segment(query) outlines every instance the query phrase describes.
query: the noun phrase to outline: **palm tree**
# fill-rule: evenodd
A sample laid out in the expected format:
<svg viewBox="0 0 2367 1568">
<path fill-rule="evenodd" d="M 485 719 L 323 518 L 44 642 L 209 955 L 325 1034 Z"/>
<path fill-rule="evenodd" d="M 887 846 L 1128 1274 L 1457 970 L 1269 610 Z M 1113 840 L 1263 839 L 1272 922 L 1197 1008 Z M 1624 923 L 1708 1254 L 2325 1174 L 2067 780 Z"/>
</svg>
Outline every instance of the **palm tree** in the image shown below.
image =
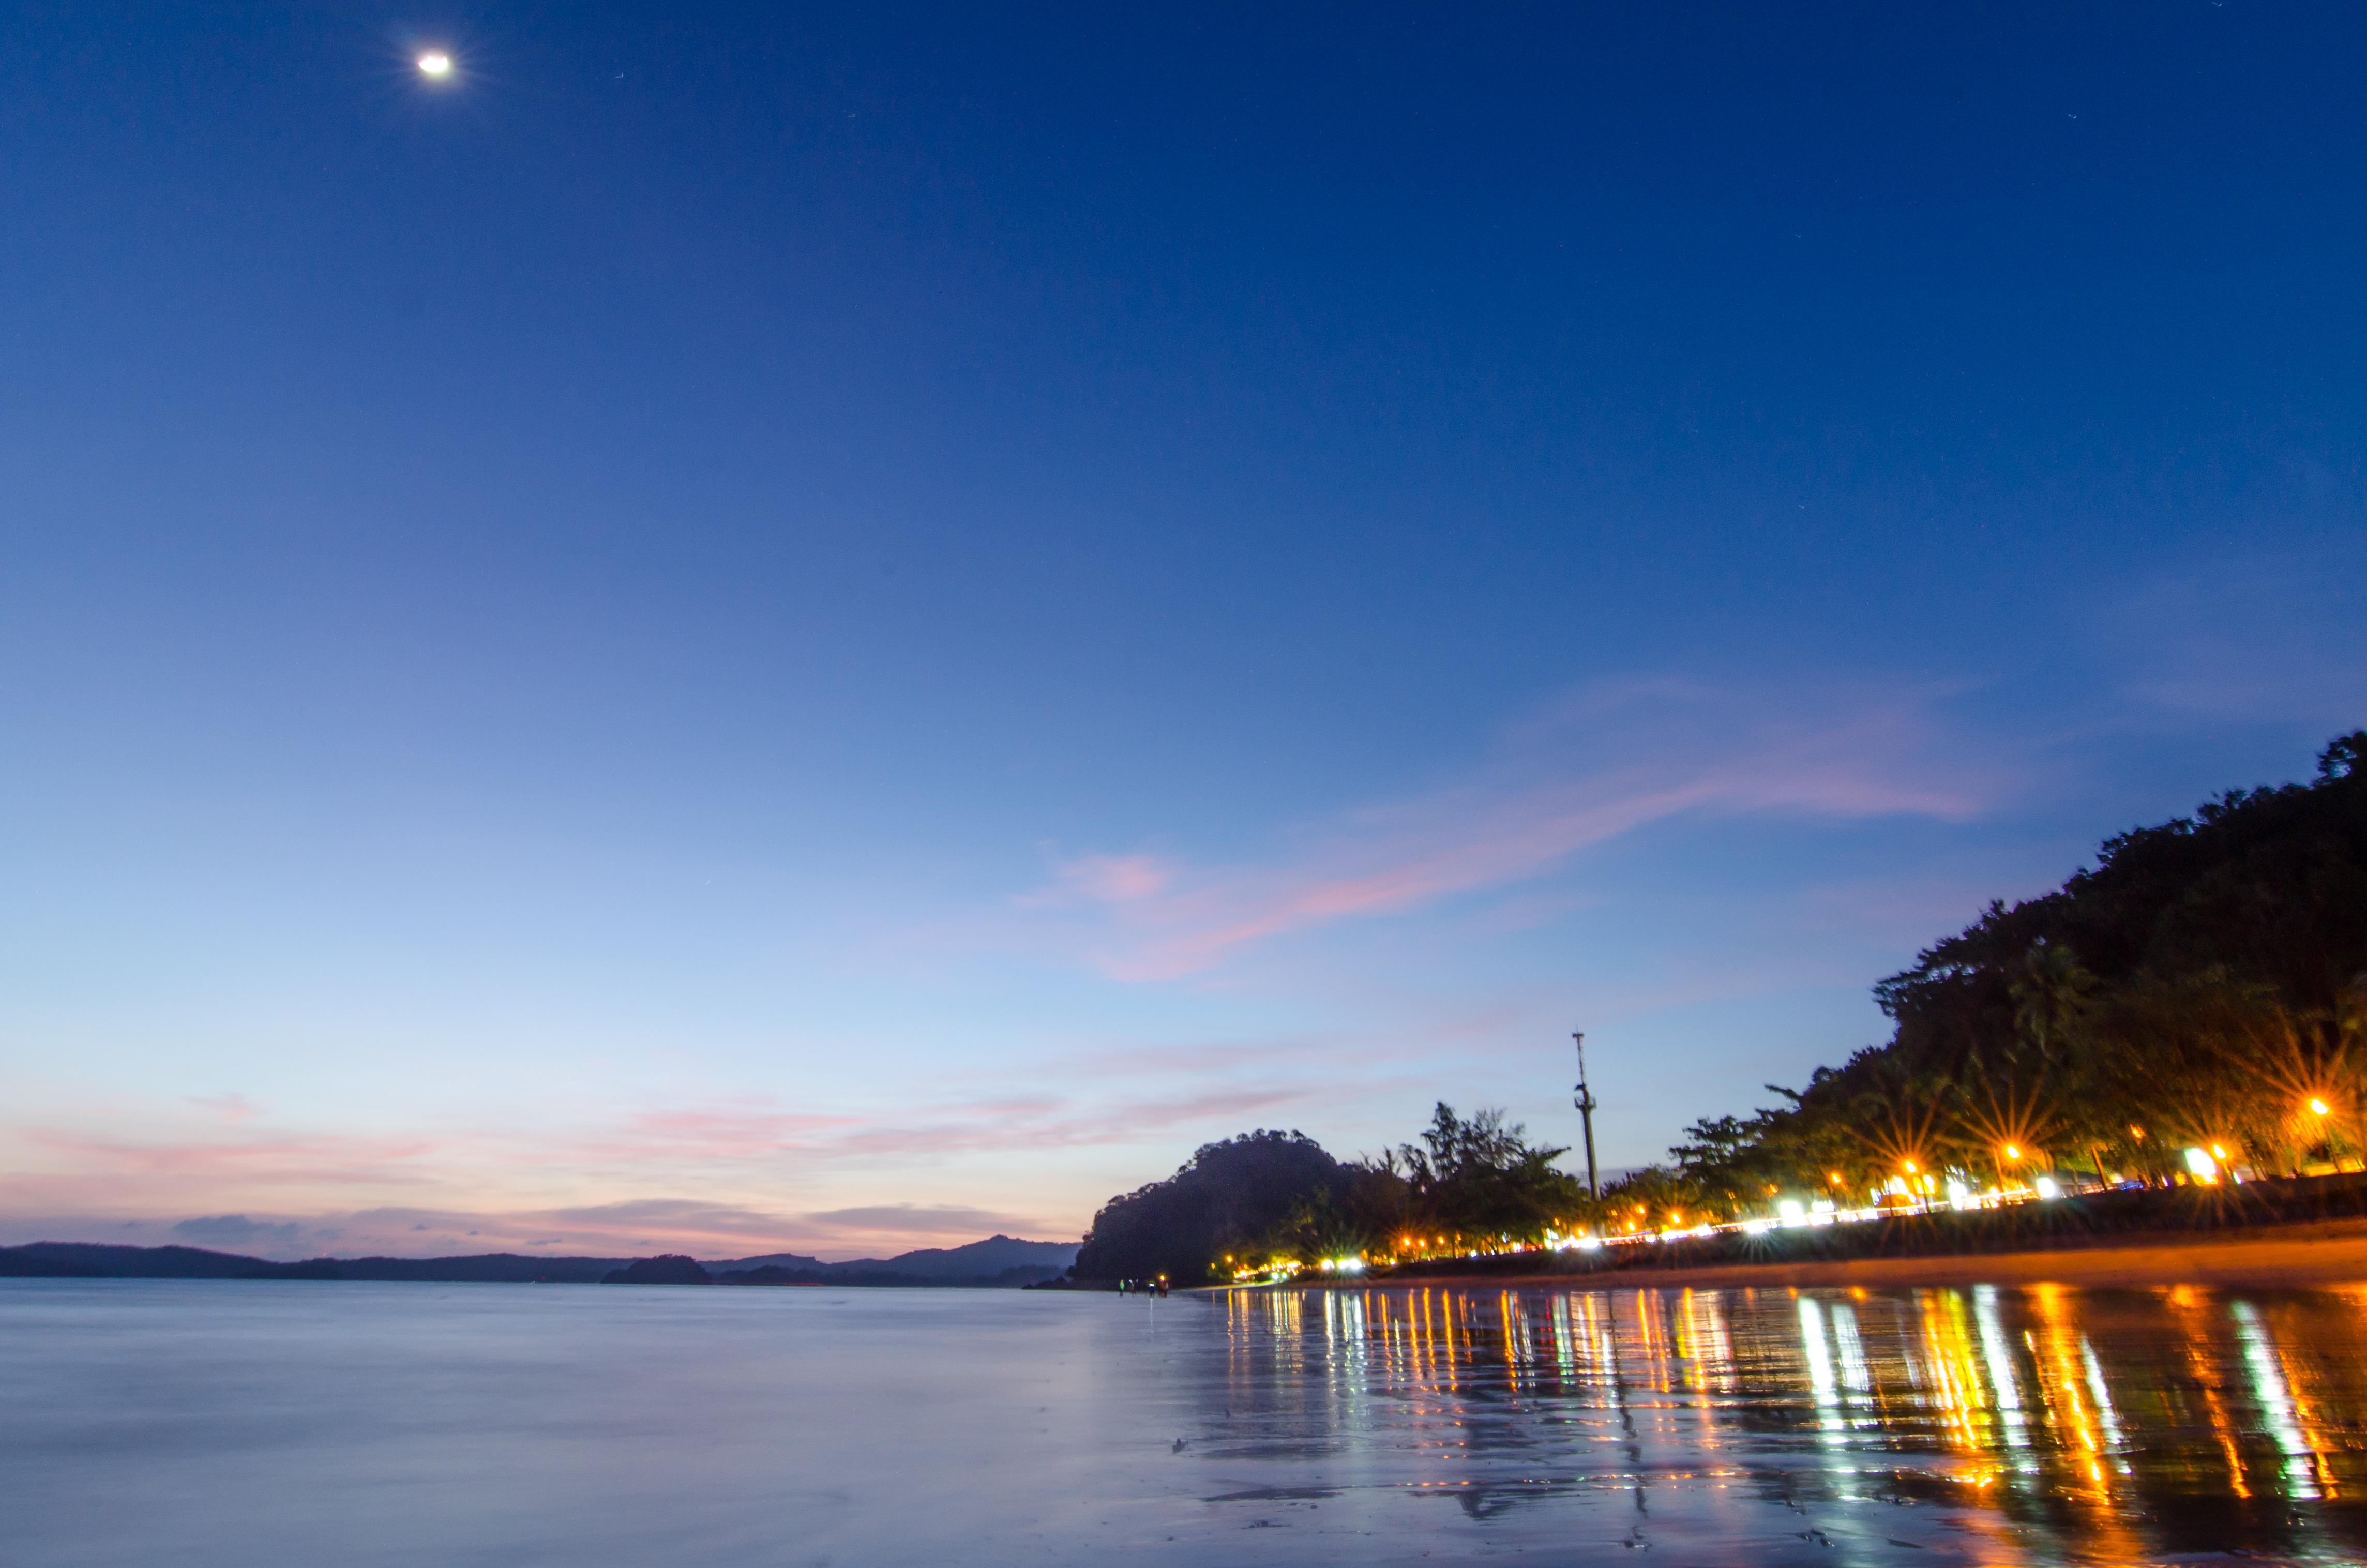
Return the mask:
<svg viewBox="0 0 2367 1568">
<path fill-rule="evenodd" d="M 2095 977 L 2083 968 L 2068 946 L 2042 937 L 2033 943 L 2007 983 L 2015 1005 L 2015 1022 L 2021 1033 L 2035 1047 L 2042 1060 L 2052 1064 L 2075 1034 L 2086 1010 L 2089 994 L 2096 985 Z"/>
</svg>

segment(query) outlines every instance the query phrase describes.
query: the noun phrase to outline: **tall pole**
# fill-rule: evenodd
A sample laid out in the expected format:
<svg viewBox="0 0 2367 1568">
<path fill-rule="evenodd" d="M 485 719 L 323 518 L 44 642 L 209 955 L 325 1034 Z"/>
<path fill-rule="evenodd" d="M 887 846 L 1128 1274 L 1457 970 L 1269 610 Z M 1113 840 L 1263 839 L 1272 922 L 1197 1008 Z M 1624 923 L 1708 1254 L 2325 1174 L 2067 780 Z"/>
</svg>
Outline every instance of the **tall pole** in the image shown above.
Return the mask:
<svg viewBox="0 0 2367 1568">
<path fill-rule="evenodd" d="M 1576 1031 L 1572 1036 L 1578 1053 L 1579 1080 L 1575 1087 L 1574 1105 L 1582 1117 L 1590 1196 L 1596 1199 L 1600 1197 L 1595 1149 L 1591 1119 L 1597 1102 L 1587 1083 L 1583 1053 L 1583 1032 Z"/>
</svg>

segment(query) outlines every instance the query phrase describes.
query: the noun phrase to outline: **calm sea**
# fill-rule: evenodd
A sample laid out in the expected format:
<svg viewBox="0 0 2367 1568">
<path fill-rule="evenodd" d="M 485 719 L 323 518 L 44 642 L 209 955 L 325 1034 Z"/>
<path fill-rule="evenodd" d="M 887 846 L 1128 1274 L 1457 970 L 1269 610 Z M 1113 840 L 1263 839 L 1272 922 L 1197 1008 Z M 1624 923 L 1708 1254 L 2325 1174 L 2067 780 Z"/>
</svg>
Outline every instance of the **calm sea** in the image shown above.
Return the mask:
<svg viewBox="0 0 2367 1568">
<path fill-rule="evenodd" d="M 2367 1293 L 2078 1292 L 2046 1288 L 1851 1292 L 1390 1290 L 1149 1299 L 1001 1292 L 183 1282 L 0 1281 L 0 1561 L 12 1565 L 607 1565 L 1180 1562 L 1384 1563 L 1492 1558 L 1644 1563 L 2145 1562 L 2237 1552 L 2311 1563 L 2366 1561 Z"/>
</svg>

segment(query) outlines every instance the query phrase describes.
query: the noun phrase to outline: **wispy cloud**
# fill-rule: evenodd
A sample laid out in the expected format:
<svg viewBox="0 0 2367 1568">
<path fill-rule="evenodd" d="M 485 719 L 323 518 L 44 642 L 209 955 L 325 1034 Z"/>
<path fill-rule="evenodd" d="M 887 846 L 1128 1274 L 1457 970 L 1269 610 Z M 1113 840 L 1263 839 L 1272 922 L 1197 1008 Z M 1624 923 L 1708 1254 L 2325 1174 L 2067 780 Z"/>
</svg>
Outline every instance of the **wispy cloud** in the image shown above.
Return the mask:
<svg viewBox="0 0 2367 1568">
<path fill-rule="evenodd" d="M 792 1215 L 752 1206 L 689 1197 L 653 1197 L 600 1204 L 549 1207 L 377 1207 L 307 1220 L 311 1234 L 334 1234 L 340 1256 L 374 1251 L 398 1256 L 438 1256 L 500 1251 L 567 1252 L 602 1256 L 644 1256 L 657 1251 L 686 1252 L 704 1256 L 738 1256 L 807 1243 L 824 1233 Z M 266 1227 L 258 1225 L 255 1250 L 262 1251 Z"/>
<path fill-rule="evenodd" d="M 424 1161 L 449 1150 L 449 1142 L 421 1136 L 362 1136 L 260 1131 L 232 1137 L 138 1139 L 34 1127 L 17 1134 L 28 1145 L 69 1167 L 191 1181 L 291 1183 L 320 1186 L 394 1184 L 430 1179 L 422 1170 Z"/>
<path fill-rule="evenodd" d="M 1197 868 L 1164 857 L 1093 855 L 1058 864 L 1051 885 L 1023 896 L 1022 906 L 1085 915 L 1080 934 L 1090 960 L 1113 978 L 1149 982 L 1194 975 L 1265 940 L 1346 920 L 1405 914 L 1445 899 L 1517 883 L 1549 872 L 1582 851 L 1657 824 L 1692 815 L 1775 814 L 1839 820 L 1908 814 L 1959 822 L 1979 813 L 2002 788 L 1997 772 L 1951 757 L 1929 692 L 1851 692 L 1808 699 L 1655 680 L 1591 688 L 1511 733 L 1499 753 L 1465 782 L 1419 797 L 1348 811 L 1270 862 Z"/>
<path fill-rule="evenodd" d="M 1085 856 L 1065 860 L 1055 869 L 1055 886 L 1022 896 L 1023 904 L 1055 904 L 1075 898 L 1116 903 L 1154 897 L 1166 891 L 1175 879 L 1176 868 L 1162 858 L 1146 853 L 1124 856 Z"/>
<path fill-rule="evenodd" d="M 841 1147 L 848 1153 L 901 1157 L 1101 1145 L 1135 1142 L 1174 1127 L 1265 1115 L 1318 1099 L 1324 1091 L 1313 1081 L 1293 1080 L 1195 1087 L 1182 1093 L 1083 1101 L 1058 1096 L 991 1106 L 949 1107 L 934 1114 L 882 1123 L 847 1135 Z"/>
<path fill-rule="evenodd" d="M 176 1221 L 52 1210 L 42 1219 L 0 1213 L 0 1245 L 38 1239 L 101 1240 L 131 1244 L 174 1244 L 283 1259 L 326 1256 L 449 1256 L 504 1252 L 627 1257 L 671 1251 L 714 1260 L 789 1251 L 829 1258 L 889 1255 L 919 1246 L 954 1244 L 1000 1233 L 1062 1240 L 1074 1227 L 1011 1213 L 963 1205 L 873 1204 L 797 1214 L 688 1198 L 651 1198 L 589 1206 L 449 1208 L 395 1207 L 311 1212 L 207 1214 Z"/>
<path fill-rule="evenodd" d="M 810 1213 L 802 1217 L 809 1222 L 832 1228 L 937 1238 L 954 1236 L 975 1240 L 991 1233 L 1030 1234 L 1043 1228 L 1031 1220 L 971 1207 L 895 1204 L 855 1207 Z"/>
<path fill-rule="evenodd" d="M 545 1229 L 555 1223 L 573 1228 L 589 1227 L 617 1233 L 653 1230 L 672 1232 L 694 1231 L 719 1235 L 758 1235 L 777 1233 L 784 1221 L 779 1214 L 740 1206 L 682 1198 L 654 1198 L 536 1210 L 532 1218 Z"/>
<path fill-rule="evenodd" d="M 119 1106 L 119 1119 L 147 1127 L 144 1138 L 42 1127 L 1 1129 L 17 1145 L 0 1179 L 0 1228 L 28 1239 L 85 1239 L 129 1218 L 145 1242 L 173 1241 L 288 1257 L 327 1249 L 416 1254 L 563 1248 L 606 1255 L 690 1250 L 706 1256 L 821 1248 L 822 1256 L 910 1244 L 912 1235 L 970 1239 L 992 1231 L 1059 1234 L 1078 1223 L 926 1199 L 928 1172 L 972 1157 L 1108 1146 L 1265 1117 L 1318 1096 L 1315 1082 L 1297 1077 L 1244 1085 L 1190 1081 L 1159 1091 L 1104 1097 L 1051 1090 L 900 1106 L 892 1115 L 782 1111 L 760 1101 L 658 1108 L 539 1129 L 458 1127 L 413 1137 L 344 1136 L 264 1126 L 226 1129 L 196 1120 L 182 1101 L 177 1127 L 154 1106 Z M 883 1168 L 923 1198 L 821 1207 L 811 1197 L 874 1180 Z M 536 1195 L 568 1191 L 669 1194 L 555 1205 L 534 1203 Z M 40 1216 L 81 1216 L 62 1237 L 44 1233 Z M 203 1206 L 202 1213 L 154 1217 L 164 1204 Z"/>
<path fill-rule="evenodd" d="M 912 1076 L 912 1055 L 883 1054 L 881 1072 L 798 1080 L 755 1074 L 769 1093 L 683 1081 L 667 1100 L 565 1104 L 545 1096 L 522 1118 L 481 1106 L 338 1132 L 232 1094 L 136 1102 L 108 1093 L 85 1105 L 19 1108 L 0 1130 L 0 1213 L 133 1221 L 144 1235 L 283 1253 L 338 1229 L 337 1251 L 577 1250 L 612 1256 L 663 1250 L 726 1257 L 784 1249 L 831 1256 L 1034 1225 L 1071 1232 L 1110 1189 L 1168 1168 L 1197 1142 L 1255 1126 L 1304 1124 L 1322 1136 L 1377 1098 L 1417 1103 L 1450 1058 L 1459 1076 L 1512 1039 L 1554 1038 L 1525 1002 L 1491 982 L 1485 1002 L 1437 1003 L 1375 960 L 1332 948 L 1293 968 L 1297 1028 L 1268 1031 L 1238 1011 L 1209 1007 L 1185 1030 L 1132 1018 L 1116 1040 L 1082 1022 L 984 1073 Z M 1615 839 L 1687 822 L 1749 817 L 1840 823 L 1897 814 L 1957 822 L 1987 812 L 2019 785 L 1943 719 L 1949 693 L 1900 688 L 1772 693 L 1663 681 L 1591 688 L 1506 732 L 1486 755 L 1436 786 L 1353 807 L 1284 835 L 1262 856 L 1200 861 L 1167 847 L 1168 824 L 1144 824 L 1162 847 L 1073 856 L 1002 916 L 1007 930 L 1134 981 L 1204 974 L 1285 938 L 1450 905 L 1446 921 L 1401 925 L 1388 940 L 1408 951 L 1447 932 L 1515 929 L 1624 894 L 1624 883 L 1554 874 Z M 1797 983 L 1792 954 L 1772 979 L 1719 950 L 1697 962 L 1627 964 L 1625 994 L 1590 997 L 1591 1018 L 1659 1006 L 1693 990 Z M 1022 1169 L 1087 1173 L 1039 1179 L 1092 1184 L 1048 1197 Z M 980 1172 L 1024 1185 L 988 1196 Z M 1562 973 L 1551 1005 L 1566 1006 L 1571 977 Z"/>
<path fill-rule="evenodd" d="M 538 1172 L 561 1173 L 573 1181 L 602 1171 L 640 1184 L 679 1174 L 712 1179 L 782 1179 L 854 1162 L 1121 1142 L 1181 1123 L 1273 1109 L 1312 1097 L 1319 1090 L 1311 1075 L 1244 1084 L 1189 1080 L 1168 1092 L 1096 1096 L 1053 1088 L 900 1105 L 891 1113 L 784 1112 L 759 1101 L 651 1108 L 543 1128 L 462 1126 L 408 1135 L 345 1135 L 268 1127 L 221 1130 L 161 1125 L 143 1137 L 40 1126 L 3 1129 L 18 1144 L 16 1180 L 28 1179 L 35 1165 L 52 1180 L 170 1181 L 213 1192 L 387 1187 L 497 1179 L 511 1187 Z M 151 1119 L 149 1107 L 124 1107 L 125 1119 Z M 629 1220 L 629 1209 L 611 1205 L 599 1212 Z"/>
<path fill-rule="evenodd" d="M 588 1164 L 631 1166 L 683 1161 L 754 1161 L 821 1147 L 834 1136 L 864 1126 L 863 1118 L 843 1114 L 786 1111 L 763 1102 L 703 1106 L 658 1108 L 634 1112 L 618 1122 L 520 1141 L 535 1158 L 562 1157 Z"/>
</svg>

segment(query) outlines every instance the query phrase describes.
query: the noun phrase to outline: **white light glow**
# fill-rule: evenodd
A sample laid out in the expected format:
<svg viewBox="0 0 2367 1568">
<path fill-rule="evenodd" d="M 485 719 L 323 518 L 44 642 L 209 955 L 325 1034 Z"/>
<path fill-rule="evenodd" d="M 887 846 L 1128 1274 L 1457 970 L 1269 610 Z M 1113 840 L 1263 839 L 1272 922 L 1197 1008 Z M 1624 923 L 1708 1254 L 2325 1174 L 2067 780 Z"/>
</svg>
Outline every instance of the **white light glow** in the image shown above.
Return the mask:
<svg viewBox="0 0 2367 1568">
<path fill-rule="evenodd" d="M 420 56 L 416 62 L 417 67 L 422 74 L 431 78 L 440 79 L 449 76 L 454 66 L 449 56 L 440 51 L 430 51 Z"/>
</svg>

